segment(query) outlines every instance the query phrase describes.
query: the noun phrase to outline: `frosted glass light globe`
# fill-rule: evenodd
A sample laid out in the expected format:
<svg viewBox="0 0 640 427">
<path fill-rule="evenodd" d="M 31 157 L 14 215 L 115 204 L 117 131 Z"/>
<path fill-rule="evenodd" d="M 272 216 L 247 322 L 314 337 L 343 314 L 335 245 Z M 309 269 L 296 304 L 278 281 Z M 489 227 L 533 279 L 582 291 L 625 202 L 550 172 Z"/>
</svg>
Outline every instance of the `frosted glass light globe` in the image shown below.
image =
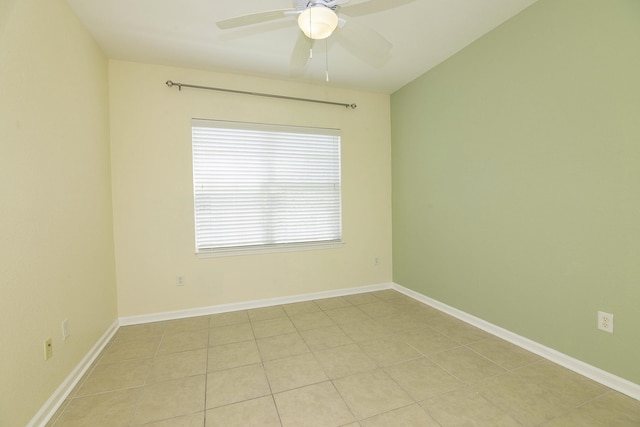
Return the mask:
<svg viewBox="0 0 640 427">
<path fill-rule="evenodd" d="M 318 40 L 327 38 L 331 35 L 338 25 L 338 18 L 335 12 L 327 7 L 323 6 L 311 6 L 304 10 L 298 17 L 298 24 L 300 28 L 307 37 Z"/>
</svg>

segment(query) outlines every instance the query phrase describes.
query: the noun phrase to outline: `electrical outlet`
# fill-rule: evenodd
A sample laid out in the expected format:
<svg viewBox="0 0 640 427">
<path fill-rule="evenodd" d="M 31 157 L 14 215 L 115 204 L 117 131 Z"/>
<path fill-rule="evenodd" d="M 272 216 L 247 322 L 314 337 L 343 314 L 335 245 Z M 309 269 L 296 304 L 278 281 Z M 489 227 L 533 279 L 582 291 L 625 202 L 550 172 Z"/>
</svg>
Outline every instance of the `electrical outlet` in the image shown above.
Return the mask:
<svg viewBox="0 0 640 427">
<path fill-rule="evenodd" d="M 180 274 L 176 276 L 176 285 L 179 286 L 184 286 L 185 284 L 185 276 L 181 274 Z"/>
<path fill-rule="evenodd" d="M 51 358 L 53 354 L 52 340 L 53 339 L 49 338 L 44 341 L 44 355 L 45 361 Z"/>
<path fill-rule="evenodd" d="M 598 329 L 602 330 L 606 332 L 613 333 L 613 326 L 614 315 L 606 312 L 598 311 Z"/>
<path fill-rule="evenodd" d="M 374 259 L 374 265 L 376 266 L 380 265 L 380 259 L 377 255 Z"/>
<path fill-rule="evenodd" d="M 68 319 L 64 319 L 61 324 L 62 334 L 63 340 L 65 340 L 66 341 L 70 336 L 69 321 Z"/>
</svg>

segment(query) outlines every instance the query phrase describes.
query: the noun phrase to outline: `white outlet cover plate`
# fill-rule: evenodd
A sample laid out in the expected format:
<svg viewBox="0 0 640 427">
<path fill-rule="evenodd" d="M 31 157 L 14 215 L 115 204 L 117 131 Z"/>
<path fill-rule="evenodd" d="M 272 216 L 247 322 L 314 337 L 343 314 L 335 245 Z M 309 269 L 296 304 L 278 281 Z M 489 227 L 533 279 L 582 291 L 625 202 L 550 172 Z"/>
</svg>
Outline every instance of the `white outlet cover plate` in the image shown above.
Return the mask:
<svg viewBox="0 0 640 427">
<path fill-rule="evenodd" d="M 598 311 L 598 329 L 611 333 L 613 333 L 613 325 L 614 315 L 606 312 Z"/>
</svg>

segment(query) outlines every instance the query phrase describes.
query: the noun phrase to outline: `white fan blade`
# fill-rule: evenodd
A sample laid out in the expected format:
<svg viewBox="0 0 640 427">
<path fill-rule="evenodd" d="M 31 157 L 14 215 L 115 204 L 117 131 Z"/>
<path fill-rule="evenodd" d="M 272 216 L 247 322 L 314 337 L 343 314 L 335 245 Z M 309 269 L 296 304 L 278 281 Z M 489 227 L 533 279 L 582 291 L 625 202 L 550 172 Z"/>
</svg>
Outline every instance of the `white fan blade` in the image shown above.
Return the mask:
<svg viewBox="0 0 640 427">
<path fill-rule="evenodd" d="M 367 63 L 378 68 L 384 65 L 390 57 L 390 52 L 392 45 L 389 41 L 377 32 L 352 20 L 348 20 L 344 26 L 336 31 L 336 34 L 340 40 L 341 44 L 352 54 Z"/>
<path fill-rule="evenodd" d="M 349 42 L 373 53 L 387 54 L 392 49 L 392 44 L 378 32 L 368 27 L 358 23 L 357 20 L 348 19 L 344 25 L 338 29 L 342 37 Z"/>
<path fill-rule="evenodd" d="M 350 6 L 341 7 L 340 11 L 350 16 L 354 16 L 355 17 L 379 12 L 401 6 L 416 1 L 414 0 L 371 0 Z"/>
<path fill-rule="evenodd" d="M 313 40 L 308 38 L 299 30 L 299 35 L 293 50 L 291 58 L 291 67 L 293 72 L 300 72 L 302 68 L 306 65 L 309 59 L 310 55 L 310 51 L 313 46 Z"/>
<path fill-rule="evenodd" d="M 278 19 L 285 17 L 288 12 L 296 10 L 290 9 L 281 9 L 277 10 L 267 11 L 237 17 L 219 21 L 215 24 L 222 29 L 226 29 L 249 25 L 265 22 Z"/>
</svg>

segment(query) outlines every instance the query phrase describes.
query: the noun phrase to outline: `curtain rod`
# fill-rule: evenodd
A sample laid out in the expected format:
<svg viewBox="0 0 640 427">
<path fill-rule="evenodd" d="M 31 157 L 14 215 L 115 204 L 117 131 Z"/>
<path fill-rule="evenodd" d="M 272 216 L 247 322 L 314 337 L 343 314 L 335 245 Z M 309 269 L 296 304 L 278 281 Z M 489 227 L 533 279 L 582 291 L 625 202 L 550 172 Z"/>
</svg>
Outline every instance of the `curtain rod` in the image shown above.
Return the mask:
<svg viewBox="0 0 640 427">
<path fill-rule="evenodd" d="M 341 106 L 352 109 L 356 109 L 357 105 L 354 103 L 349 104 L 347 103 L 342 103 L 320 100 L 286 96 L 254 92 L 236 90 L 212 87 L 194 85 L 174 82 L 169 80 L 165 82 L 168 87 L 177 86 L 180 91 L 181 91 L 183 87 L 216 91 L 257 96 L 274 98 L 291 100 L 309 102 Z"/>
</svg>

